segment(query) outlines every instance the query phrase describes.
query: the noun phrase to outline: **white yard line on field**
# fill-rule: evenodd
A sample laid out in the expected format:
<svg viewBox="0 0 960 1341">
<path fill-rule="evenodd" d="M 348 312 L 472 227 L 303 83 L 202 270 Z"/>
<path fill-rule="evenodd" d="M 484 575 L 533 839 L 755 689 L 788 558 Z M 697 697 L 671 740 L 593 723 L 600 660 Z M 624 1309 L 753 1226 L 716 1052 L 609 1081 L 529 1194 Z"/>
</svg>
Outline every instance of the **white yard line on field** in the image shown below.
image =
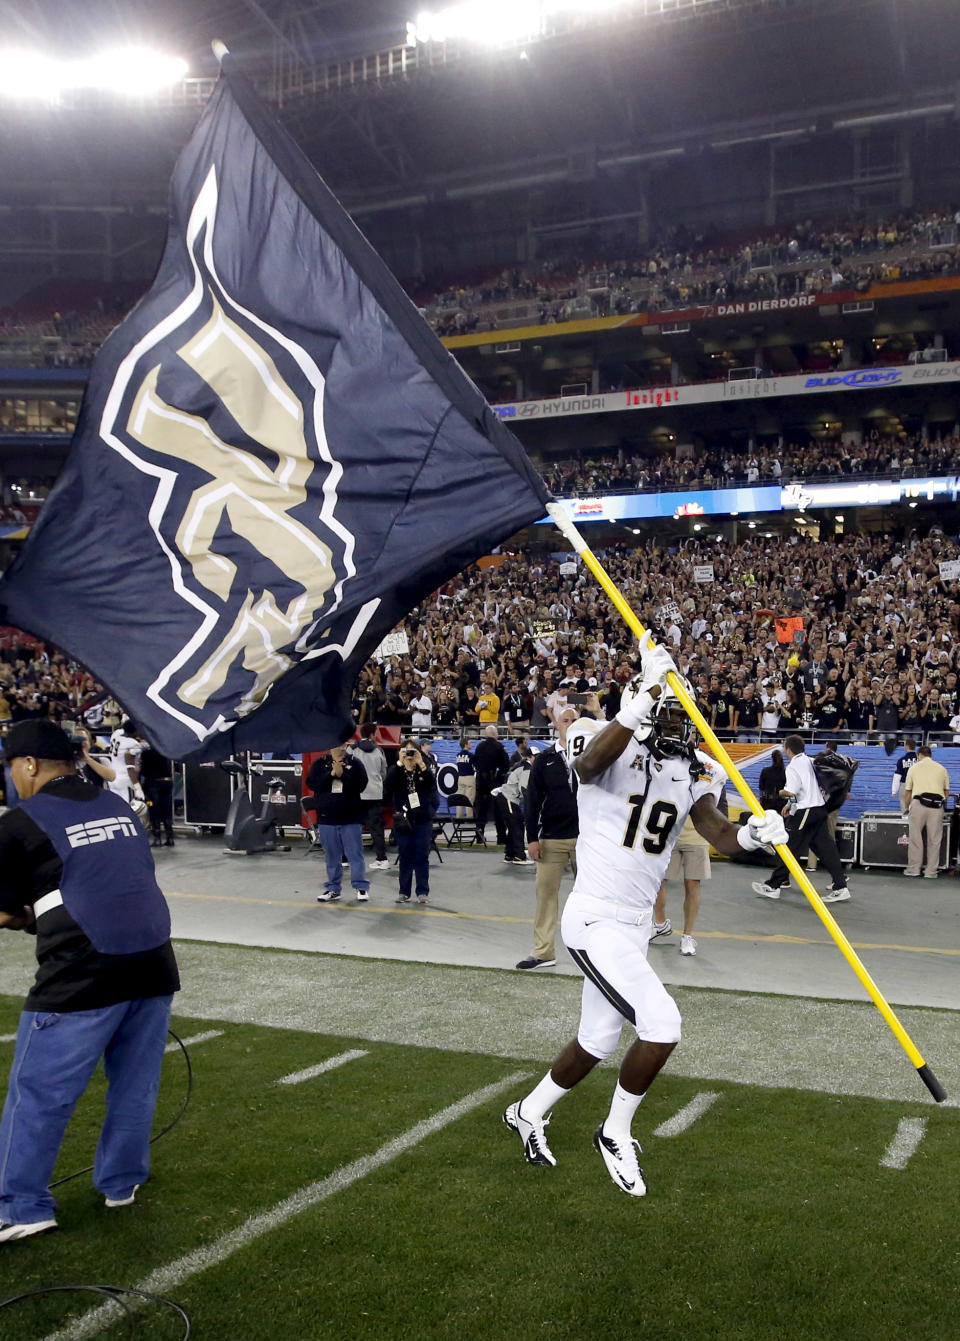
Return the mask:
<svg viewBox="0 0 960 1341">
<path fill-rule="evenodd" d="M 196 1045 L 223 1036 L 224 1030 L 210 1030 L 187 1037 L 182 1040 L 183 1045 Z M 178 1051 L 181 1045 L 176 1041 L 172 1041 L 165 1048 L 165 1053 L 170 1053 Z"/>
<path fill-rule="evenodd" d="M 319 1076 L 355 1060 L 369 1055 L 366 1050 L 352 1050 L 336 1055 L 314 1066 L 301 1070 L 278 1079 L 275 1083 L 279 1085 L 296 1085 Z"/>
<path fill-rule="evenodd" d="M 880 1162 L 881 1167 L 899 1170 L 903 1170 L 919 1146 L 925 1134 L 926 1126 L 926 1118 L 901 1118 L 894 1137 Z"/>
<path fill-rule="evenodd" d="M 278 1229 L 299 1214 L 366 1177 L 431 1136 L 506 1091 L 515 1088 L 530 1077 L 530 1072 L 513 1072 L 500 1080 L 471 1093 L 415 1125 L 374 1152 L 336 1170 L 325 1178 L 302 1188 L 267 1211 L 254 1216 L 208 1245 L 199 1248 L 150 1274 L 135 1287 L 144 1292 L 165 1294 L 204 1270 L 218 1265 L 256 1239 Z M 45 1341 L 84 1341 L 118 1320 L 121 1312 L 116 1304 L 106 1304 L 91 1311 L 66 1328 L 47 1337 Z"/>
<path fill-rule="evenodd" d="M 653 1134 L 659 1137 L 675 1137 L 686 1130 L 711 1107 L 720 1096 L 717 1092 L 706 1091 L 697 1094 L 693 1099 L 672 1117 L 656 1128 Z"/>
</svg>

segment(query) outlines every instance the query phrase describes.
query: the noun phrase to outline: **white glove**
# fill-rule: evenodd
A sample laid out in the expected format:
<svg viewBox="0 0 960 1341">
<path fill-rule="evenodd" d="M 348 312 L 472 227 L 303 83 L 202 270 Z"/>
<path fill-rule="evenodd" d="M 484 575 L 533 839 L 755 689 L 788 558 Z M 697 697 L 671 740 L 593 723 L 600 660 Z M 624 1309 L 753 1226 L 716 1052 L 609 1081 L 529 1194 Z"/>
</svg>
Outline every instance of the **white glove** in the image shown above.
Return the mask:
<svg viewBox="0 0 960 1341">
<path fill-rule="evenodd" d="M 778 845 L 785 844 L 789 838 L 786 827 L 781 816 L 773 810 L 765 810 L 763 819 L 754 815 L 737 831 L 737 842 L 747 852 L 755 851 L 764 848 L 768 850 Z"/>
<path fill-rule="evenodd" d="M 641 664 L 640 687 L 641 692 L 648 691 L 658 685 L 662 690 L 666 684 L 666 677 L 669 672 L 679 673 L 677 666 L 664 644 L 654 644 L 651 633 L 647 629 L 639 641 L 639 652 Z"/>
</svg>

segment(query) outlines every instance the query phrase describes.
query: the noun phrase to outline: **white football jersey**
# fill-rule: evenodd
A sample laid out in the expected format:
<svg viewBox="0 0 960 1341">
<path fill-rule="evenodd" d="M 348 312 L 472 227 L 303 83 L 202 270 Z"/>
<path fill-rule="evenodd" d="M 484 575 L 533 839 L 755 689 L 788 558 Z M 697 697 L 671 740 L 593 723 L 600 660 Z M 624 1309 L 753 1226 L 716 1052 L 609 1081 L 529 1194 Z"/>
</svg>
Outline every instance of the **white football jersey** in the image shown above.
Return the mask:
<svg viewBox="0 0 960 1341">
<path fill-rule="evenodd" d="M 668 756 L 658 761 L 646 745 L 631 741 L 620 757 L 596 781 L 578 786 L 579 836 L 576 849 L 577 873 L 572 892 L 587 894 L 640 910 L 653 905 L 669 864 L 670 855 L 692 806 L 704 795 L 713 795 L 718 800 L 726 776 L 718 762 L 699 750 L 695 755 L 705 771 L 694 779 L 688 760 Z M 603 724 L 582 719 L 571 726 L 567 736 L 567 754 L 572 764 Z"/>
<path fill-rule="evenodd" d="M 128 768 L 139 763 L 143 747 L 139 741 L 126 734 L 118 727 L 111 735 L 109 751 L 109 762 L 115 773 L 115 779 L 106 784 L 111 791 L 126 800 L 130 799 L 132 785 L 130 782 Z M 125 757 L 128 753 L 133 756 L 132 763 L 127 764 Z"/>
</svg>

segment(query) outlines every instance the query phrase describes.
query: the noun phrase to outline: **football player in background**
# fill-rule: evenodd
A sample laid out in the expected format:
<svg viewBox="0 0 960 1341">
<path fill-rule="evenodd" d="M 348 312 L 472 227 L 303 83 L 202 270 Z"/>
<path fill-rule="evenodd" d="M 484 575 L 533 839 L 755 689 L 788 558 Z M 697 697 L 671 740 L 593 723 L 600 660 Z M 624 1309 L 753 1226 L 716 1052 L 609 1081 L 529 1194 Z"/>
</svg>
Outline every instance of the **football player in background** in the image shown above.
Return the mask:
<svg viewBox="0 0 960 1341">
<path fill-rule="evenodd" d="M 680 1011 L 647 961 L 654 903 L 678 835 L 688 814 L 700 836 L 726 855 L 787 842 L 782 818 L 772 810 L 738 828 L 721 814 L 715 802 L 724 776 L 717 763 L 693 747 L 693 724 L 666 682 L 667 673 L 678 670 L 670 654 L 646 633 L 640 643 L 640 671 L 625 689 L 620 710 L 609 724 L 583 718 L 568 729 L 567 751 L 580 780 L 576 879 L 562 916 L 561 937 L 584 976 L 579 1029 L 537 1086 L 503 1113 L 503 1121 L 520 1136 L 527 1162 L 545 1167 L 557 1164 L 544 1134 L 553 1107 L 599 1063 L 614 1052 L 625 1021 L 638 1035 L 623 1059 L 609 1112 L 594 1133 L 593 1142 L 616 1186 L 631 1196 L 644 1196 L 648 1187 L 637 1157 L 640 1147 L 632 1133 L 632 1120 L 642 1099 L 681 1038 Z"/>
<path fill-rule="evenodd" d="M 130 718 L 124 717 L 121 724 L 111 733 L 109 748 L 109 765 L 115 775 L 107 781 L 108 789 L 129 803 L 139 780 L 139 767 L 143 744 L 136 736 L 135 730 Z"/>
</svg>

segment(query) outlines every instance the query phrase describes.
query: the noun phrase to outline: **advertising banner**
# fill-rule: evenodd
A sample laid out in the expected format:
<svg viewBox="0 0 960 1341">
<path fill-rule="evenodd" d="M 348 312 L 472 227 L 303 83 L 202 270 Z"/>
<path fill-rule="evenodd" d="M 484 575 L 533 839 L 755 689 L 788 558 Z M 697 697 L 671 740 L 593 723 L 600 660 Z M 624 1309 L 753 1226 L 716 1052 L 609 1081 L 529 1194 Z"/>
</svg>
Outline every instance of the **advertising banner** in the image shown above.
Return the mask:
<svg viewBox="0 0 960 1341">
<path fill-rule="evenodd" d="M 946 384 L 960 380 L 960 361 L 870 368 L 812 374 L 803 373 L 726 382 L 697 383 L 686 385 L 519 402 L 491 407 L 501 419 L 514 422 L 617 412 L 639 412 L 681 406 L 820 394 L 840 394 L 862 390 Z"/>
<path fill-rule="evenodd" d="M 695 490 L 680 492 L 611 495 L 557 500 L 576 524 L 593 521 L 625 521 L 647 518 L 680 518 L 689 516 L 726 515 L 733 512 L 748 513 L 781 510 L 781 489 L 779 485 L 713 490 Z M 551 519 L 544 517 L 539 524 L 548 523 Z"/>
</svg>

